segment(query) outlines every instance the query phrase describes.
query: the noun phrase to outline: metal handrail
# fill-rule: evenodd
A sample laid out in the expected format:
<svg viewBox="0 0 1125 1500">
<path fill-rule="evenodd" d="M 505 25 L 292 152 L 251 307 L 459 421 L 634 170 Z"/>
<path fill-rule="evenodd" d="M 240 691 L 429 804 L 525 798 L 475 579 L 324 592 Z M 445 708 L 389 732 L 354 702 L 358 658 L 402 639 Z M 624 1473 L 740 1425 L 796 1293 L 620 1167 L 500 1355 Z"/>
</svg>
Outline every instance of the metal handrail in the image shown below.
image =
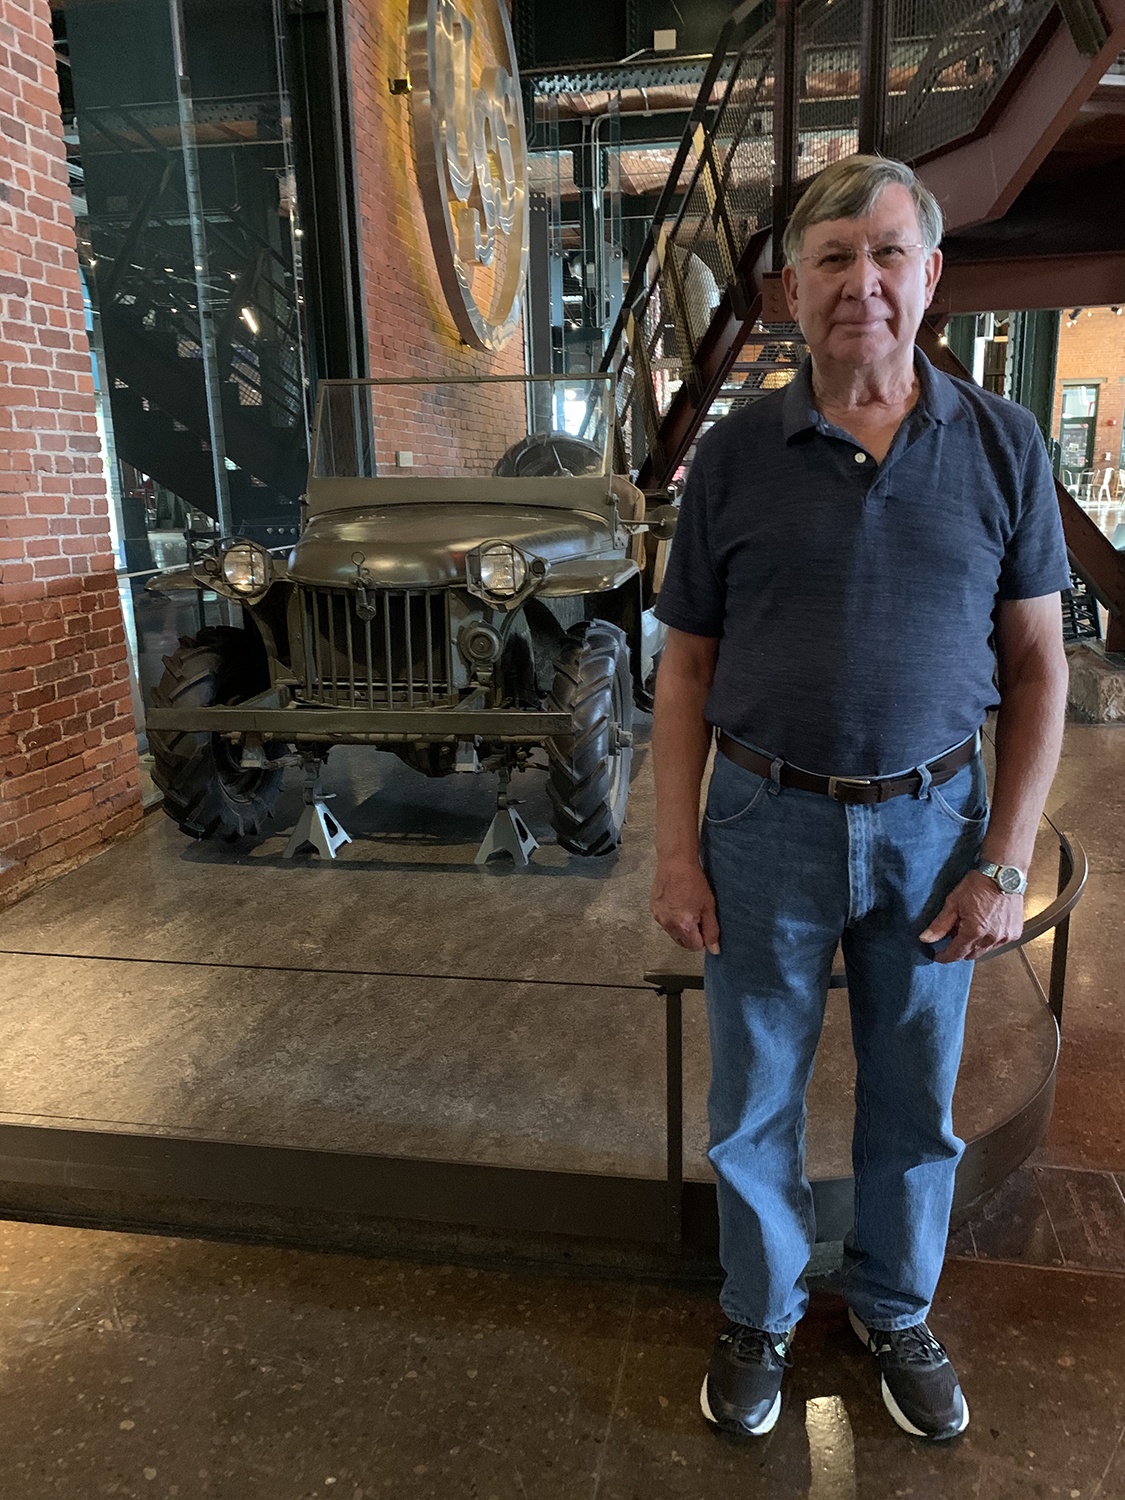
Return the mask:
<svg viewBox="0 0 1125 1500">
<path fill-rule="evenodd" d="M 1026 923 L 1018 939 L 992 950 L 980 962 L 1022 947 L 1054 928 L 1049 989 L 1045 994 L 1024 953 L 1020 952 L 1033 983 L 1053 1016 L 1055 1045 L 1051 1069 L 1026 1105 L 971 1145 L 974 1154 L 979 1144 L 995 1136 L 996 1151 L 985 1150 L 980 1161 L 973 1162 L 971 1203 L 987 1195 L 1042 1137 L 1027 1134 L 1038 1126 L 1045 1131 L 1049 1115 L 1061 1027 L 1071 913 L 1080 898 L 1088 876 L 1088 859 L 1082 846 L 1060 831 L 1049 817 L 1044 818 L 1059 840 L 1059 874 L 1056 898 Z M 683 993 L 705 988 L 702 972 L 647 970 L 643 978 L 665 1002 L 666 1162 L 664 1189 L 665 1240 L 669 1251 L 681 1254 L 684 1240 L 683 1080 Z M 840 1190 L 848 1187 L 845 1179 L 824 1184 L 832 1199 L 832 1214 L 841 1216 Z M 834 970 L 828 988 L 846 988 L 846 974 Z M 1008 1152 L 1013 1153 L 1005 1169 L 996 1174 Z"/>
<path fill-rule="evenodd" d="M 1082 895 L 1089 873 L 1088 859 L 1083 847 L 1058 829 L 1048 816 L 1045 820 L 1059 840 L 1059 877 L 1056 897 L 1042 910 L 1026 921 L 1018 937 L 993 949 L 976 962 L 981 963 L 1025 946 L 1051 930 L 1063 927 Z M 644 980 L 662 994 L 672 991 L 699 990 L 704 987 L 704 975 L 698 971 L 675 971 L 660 969 L 645 971 Z M 1048 1004 L 1061 1025 L 1062 996 L 1060 983 L 1065 975 L 1065 961 L 1064 972 L 1060 977 L 1057 996 L 1053 972 Z M 833 971 L 829 988 L 843 988 L 847 984 L 842 971 Z"/>
</svg>

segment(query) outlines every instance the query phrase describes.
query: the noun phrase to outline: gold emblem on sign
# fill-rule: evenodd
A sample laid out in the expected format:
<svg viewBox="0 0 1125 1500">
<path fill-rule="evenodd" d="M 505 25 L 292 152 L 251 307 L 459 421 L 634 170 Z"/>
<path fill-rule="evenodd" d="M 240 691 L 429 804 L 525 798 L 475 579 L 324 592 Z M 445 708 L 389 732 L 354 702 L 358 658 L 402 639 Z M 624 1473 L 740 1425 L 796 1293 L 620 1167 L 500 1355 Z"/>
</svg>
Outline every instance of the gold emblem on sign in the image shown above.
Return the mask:
<svg viewBox="0 0 1125 1500">
<path fill-rule="evenodd" d="M 528 233 L 527 163 L 523 113 L 511 30 L 504 0 L 410 0 L 412 111 L 417 166 L 429 230 L 443 290 L 461 335 L 472 346 L 493 352 L 506 343 L 518 326 L 527 259 Z"/>
</svg>

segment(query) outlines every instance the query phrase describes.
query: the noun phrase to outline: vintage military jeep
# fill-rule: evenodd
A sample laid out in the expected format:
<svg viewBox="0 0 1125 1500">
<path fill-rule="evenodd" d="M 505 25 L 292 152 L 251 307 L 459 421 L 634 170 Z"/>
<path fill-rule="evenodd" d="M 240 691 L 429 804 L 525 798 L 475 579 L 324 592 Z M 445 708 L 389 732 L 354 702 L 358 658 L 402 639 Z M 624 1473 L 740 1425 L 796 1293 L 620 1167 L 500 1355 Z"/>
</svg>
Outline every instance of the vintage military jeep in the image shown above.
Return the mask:
<svg viewBox="0 0 1125 1500">
<path fill-rule="evenodd" d="M 285 765 L 300 760 L 306 770 L 306 804 L 319 802 L 316 773 L 334 744 L 364 744 L 392 752 L 428 777 L 479 768 L 499 772 L 502 812 L 511 771 L 535 765 L 530 753 L 542 746 L 554 827 L 561 845 L 579 855 L 607 854 L 620 842 L 629 788 L 634 694 L 643 695 L 661 639 L 650 605 L 675 510 L 659 499 L 648 507 L 640 491 L 612 471 L 615 407 L 611 376 L 325 382 L 320 387 L 301 533 L 286 561 L 244 538 L 223 538 L 189 566 L 151 581 L 156 589 L 201 588 L 240 608 L 241 625 L 206 628 L 169 657 L 146 726 L 166 811 L 189 836 L 233 839 L 257 833 L 275 806 Z"/>
</svg>

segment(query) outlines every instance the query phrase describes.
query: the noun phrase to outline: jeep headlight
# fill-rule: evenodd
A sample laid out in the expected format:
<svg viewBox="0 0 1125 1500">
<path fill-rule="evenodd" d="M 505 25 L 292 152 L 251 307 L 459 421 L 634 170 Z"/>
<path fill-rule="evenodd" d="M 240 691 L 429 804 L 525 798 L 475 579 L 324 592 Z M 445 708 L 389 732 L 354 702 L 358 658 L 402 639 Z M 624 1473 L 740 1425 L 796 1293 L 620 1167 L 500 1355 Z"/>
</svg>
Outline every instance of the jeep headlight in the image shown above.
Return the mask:
<svg viewBox="0 0 1125 1500">
<path fill-rule="evenodd" d="M 479 578 L 482 591 L 489 596 L 500 599 L 510 599 L 519 593 L 526 582 L 528 571 L 528 563 L 521 551 L 512 544 L 504 542 L 493 542 L 482 548 L 479 554 Z"/>
<path fill-rule="evenodd" d="M 468 591 L 495 608 L 507 611 L 518 608 L 524 600 L 548 575 L 549 565 L 545 559 L 527 554 L 514 544 L 502 539 L 484 541 L 466 554 L 466 583 Z"/>
<path fill-rule="evenodd" d="M 224 580 L 235 593 L 249 596 L 264 593 L 270 582 L 270 555 L 265 549 L 253 541 L 239 540 L 228 547 L 222 555 L 221 569 Z"/>
</svg>

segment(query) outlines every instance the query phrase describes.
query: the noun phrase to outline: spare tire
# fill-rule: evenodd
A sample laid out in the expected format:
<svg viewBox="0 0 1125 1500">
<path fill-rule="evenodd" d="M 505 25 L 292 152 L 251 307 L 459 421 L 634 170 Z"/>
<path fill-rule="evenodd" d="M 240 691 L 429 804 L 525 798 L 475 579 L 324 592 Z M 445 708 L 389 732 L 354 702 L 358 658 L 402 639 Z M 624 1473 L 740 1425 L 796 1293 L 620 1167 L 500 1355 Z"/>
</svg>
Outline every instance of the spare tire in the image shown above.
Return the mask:
<svg viewBox="0 0 1125 1500">
<path fill-rule="evenodd" d="M 570 435 L 564 431 L 551 431 L 531 434 L 508 449 L 494 467 L 494 476 L 527 478 L 599 474 L 604 471 L 605 455 L 596 444 Z"/>
</svg>

